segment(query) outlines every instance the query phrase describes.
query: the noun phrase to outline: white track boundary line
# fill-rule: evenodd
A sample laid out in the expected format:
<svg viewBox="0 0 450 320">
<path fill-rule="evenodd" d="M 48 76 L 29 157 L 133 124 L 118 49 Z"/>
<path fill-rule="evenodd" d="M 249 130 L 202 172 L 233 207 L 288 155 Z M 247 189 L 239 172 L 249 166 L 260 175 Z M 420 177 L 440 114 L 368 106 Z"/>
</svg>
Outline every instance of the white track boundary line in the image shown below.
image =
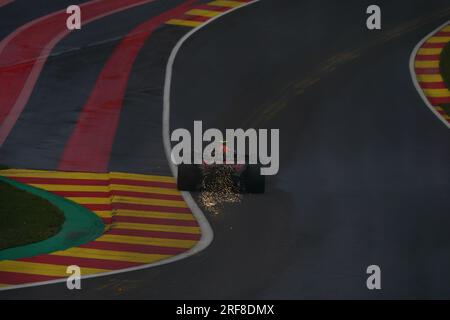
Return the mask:
<svg viewBox="0 0 450 320">
<path fill-rule="evenodd" d="M 166 69 L 164 91 L 162 126 L 163 142 L 166 155 L 170 168 L 174 177 L 177 177 L 177 169 L 171 160 L 170 127 L 170 95 L 172 79 L 173 65 L 178 52 L 182 46 L 193 34 L 214 21 L 232 12 L 260 1 L 261 0 L 254 0 L 254 1 L 246 3 L 238 7 L 233 8 L 214 17 L 203 24 L 193 29 L 186 34 L 177 42 L 170 55 Z M 181 254 L 153 263 L 130 268 L 98 274 L 89 275 L 81 277 L 81 280 L 99 277 L 108 276 L 155 267 L 178 261 L 186 258 L 200 252 L 209 246 L 213 239 L 213 231 L 207 219 L 189 192 L 182 192 L 182 196 L 186 202 L 199 223 L 202 233 L 200 241 L 193 247 L 189 250 Z M 61 283 L 67 281 L 67 278 L 54 280 L 0 288 L 0 291 L 2 291 Z"/>
<path fill-rule="evenodd" d="M 434 107 L 429 101 L 420 85 L 419 84 L 415 70 L 415 58 L 418 52 L 418 51 L 427 40 L 440 30 L 442 29 L 450 23 L 450 20 L 440 26 L 424 37 L 415 47 L 411 54 L 409 63 L 410 73 L 413 83 L 416 89 L 424 102 L 427 106 L 437 117 L 439 119 L 443 122 L 446 127 L 450 129 L 450 124 Z"/>
</svg>

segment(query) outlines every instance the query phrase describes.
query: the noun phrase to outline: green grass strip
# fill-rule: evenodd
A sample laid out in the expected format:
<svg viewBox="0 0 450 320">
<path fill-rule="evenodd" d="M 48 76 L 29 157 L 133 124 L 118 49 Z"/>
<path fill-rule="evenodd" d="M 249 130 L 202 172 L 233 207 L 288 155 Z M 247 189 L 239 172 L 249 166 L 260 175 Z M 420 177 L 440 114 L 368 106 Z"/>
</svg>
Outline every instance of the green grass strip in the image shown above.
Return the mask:
<svg viewBox="0 0 450 320">
<path fill-rule="evenodd" d="M 446 84 L 447 88 L 449 88 L 450 90 L 450 42 L 448 42 L 441 53 L 440 60 L 440 71 L 443 79 Z"/>
<path fill-rule="evenodd" d="M 40 197 L 45 199 L 58 208 L 64 213 L 65 220 L 60 231 L 55 235 L 45 240 L 38 242 L 13 248 L 6 249 L 0 251 L 0 260 L 12 260 L 44 254 L 67 249 L 87 243 L 94 240 L 104 233 L 104 225 L 101 219 L 96 215 L 87 209 L 75 203 L 64 198 L 46 191 L 14 181 L 4 177 L 0 177 L 0 180 L 5 182 L 19 189 Z"/>
<path fill-rule="evenodd" d="M 53 236 L 60 231 L 65 219 L 62 211 L 58 208 L 42 198 L 17 188 L 3 181 L 0 181 L 0 251 L 2 250 L 29 244 L 44 240 Z"/>
</svg>

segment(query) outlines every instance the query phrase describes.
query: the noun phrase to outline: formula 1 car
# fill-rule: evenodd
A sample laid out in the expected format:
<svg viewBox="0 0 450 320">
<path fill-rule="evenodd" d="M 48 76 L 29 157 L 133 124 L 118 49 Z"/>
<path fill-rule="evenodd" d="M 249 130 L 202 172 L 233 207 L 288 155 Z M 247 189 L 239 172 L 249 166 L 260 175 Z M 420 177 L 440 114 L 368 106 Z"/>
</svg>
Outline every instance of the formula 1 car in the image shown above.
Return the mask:
<svg viewBox="0 0 450 320">
<path fill-rule="evenodd" d="M 207 188 L 206 186 L 214 184 L 220 187 L 225 184 L 224 181 L 230 181 L 234 184 L 234 189 L 239 192 L 254 193 L 265 193 L 265 176 L 260 173 L 260 164 L 248 164 L 248 160 L 245 164 L 208 164 L 206 161 L 201 164 L 180 164 L 178 167 L 177 188 L 182 191 L 195 191 Z M 223 152 L 225 161 L 226 154 L 232 152 L 236 160 L 237 156 L 235 152 L 223 144 Z"/>
</svg>

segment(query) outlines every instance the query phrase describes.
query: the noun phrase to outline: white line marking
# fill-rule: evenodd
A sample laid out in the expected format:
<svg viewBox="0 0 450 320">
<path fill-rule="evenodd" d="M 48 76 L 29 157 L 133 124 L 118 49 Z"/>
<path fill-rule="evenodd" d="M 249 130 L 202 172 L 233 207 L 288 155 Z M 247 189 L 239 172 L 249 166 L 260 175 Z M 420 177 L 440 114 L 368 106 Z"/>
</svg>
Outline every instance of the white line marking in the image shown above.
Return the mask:
<svg viewBox="0 0 450 320">
<path fill-rule="evenodd" d="M 173 66 L 177 53 L 185 42 L 195 33 L 210 23 L 232 12 L 260 1 L 261 0 L 254 0 L 254 1 L 246 3 L 241 6 L 222 13 L 190 31 L 179 40 L 171 52 L 166 69 L 164 92 L 164 98 L 162 123 L 163 127 L 163 143 L 167 159 L 173 175 L 176 178 L 177 172 L 175 165 L 171 162 L 170 127 L 170 93 L 171 87 Z M 181 254 L 153 263 L 104 273 L 82 276 L 82 280 L 99 277 L 114 275 L 122 273 L 140 270 L 163 265 L 181 260 L 197 253 L 209 246 L 213 239 L 213 231 L 207 219 L 192 197 L 189 192 L 182 192 L 182 196 L 190 208 L 200 225 L 202 233 L 200 241 L 191 249 Z M 67 282 L 66 278 L 54 280 L 0 288 L 1 291 L 46 285 Z"/>
<path fill-rule="evenodd" d="M 450 129 L 450 124 L 434 107 L 429 101 L 425 94 L 423 90 L 420 86 L 415 72 L 415 58 L 419 49 L 420 49 L 426 40 L 427 40 L 440 30 L 450 23 L 450 20 L 445 23 L 434 30 L 422 39 L 415 47 L 410 57 L 409 67 L 412 80 L 415 87 L 422 99 L 430 110 Z"/>
</svg>

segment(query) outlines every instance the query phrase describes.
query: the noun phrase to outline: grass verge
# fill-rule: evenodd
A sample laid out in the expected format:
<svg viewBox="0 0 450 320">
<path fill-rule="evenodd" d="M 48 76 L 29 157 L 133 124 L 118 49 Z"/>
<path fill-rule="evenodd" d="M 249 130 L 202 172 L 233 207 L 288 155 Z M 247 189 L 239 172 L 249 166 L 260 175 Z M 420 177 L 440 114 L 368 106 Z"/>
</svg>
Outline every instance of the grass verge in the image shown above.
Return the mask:
<svg viewBox="0 0 450 320">
<path fill-rule="evenodd" d="M 448 42 L 441 53 L 440 60 L 440 71 L 445 83 L 446 83 L 447 87 L 450 91 L 450 42 Z"/>
<path fill-rule="evenodd" d="M 450 90 L 450 42 L 448 42 L 441 53 L 440 60 L 440 72 L 443 79 L 448 89 Z M 444 110 L 447 115 L 450 115 L 450 104 L 444 104 L 440 106 L 444 109 Z"/>
<path fill-rule="evenodd" d="M 450 115 L 450 104 L 442 104 L 441 106 L 444 111 L 447 115 Z"/>
<path fill-rule="evenodd" d="M 0 180 L 0 250 L 42 241 L 54 235 L 59 232 L 65 219 L 64 215 L 61 211 L 46 200 L 16 188 Z"/>
</svg>

